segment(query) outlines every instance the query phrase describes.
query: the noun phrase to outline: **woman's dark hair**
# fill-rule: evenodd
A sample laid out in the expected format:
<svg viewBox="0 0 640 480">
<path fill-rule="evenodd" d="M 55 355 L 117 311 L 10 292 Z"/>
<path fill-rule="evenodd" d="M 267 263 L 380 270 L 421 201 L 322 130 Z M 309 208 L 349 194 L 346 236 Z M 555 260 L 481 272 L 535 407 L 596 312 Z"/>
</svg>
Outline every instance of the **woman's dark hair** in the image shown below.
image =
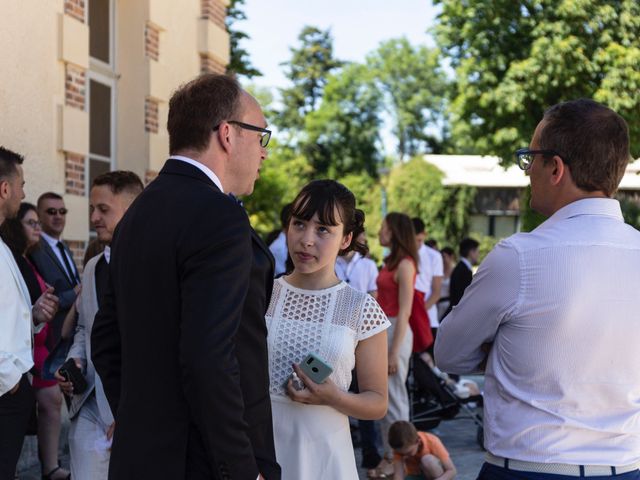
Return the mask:
<svg viewBox="0 0 640 480">
<path fill-rule="evenodd" d="M 365 255 L 368 250 L 366 245 L 356 242 L 356 235 L 364 230 L 365 213 L 356 207 L 356 199 L 352 192 L 339 182 L 332 180 L 315 180 L 305 185 L 292 203 L 290 218 L 296 217 L 308 221 L 317 213 L 319 221 L 323 224 L 331 226 L 337 226 L 341 219 L 343 226 L 343 235 L 353 234 L 352 240 L 349 246 L 339 252 L 339 256 L 353 250 Z M 336 209 L 340 217 L 336 219 Z"/>
<path fill-rule="evenodd" d="M 440 251 L 441 253 L 449 255 L 449 256 L 454 257 L 455 255 L 455 253 L 452 247 L 448 246 L 444 246 Z"/>
<path fill-rule="evenodd" d="M 390 253 L 384 260 L 385 264 L 389 270 L 395 270 L 398 266 L 401 260 L 408 256 L 412 258 L 417 269 L 419 262 L 418 252 L 414 227 L 410 217 L 404 214 L 396 212 L 391 212 L 385 217 L 385 221 L 391 233 L 391 238 Z"/>
<path fill-rule="evenodd" d="M 23 255 L 27 249 L 28 245 L 28 239 L 21 221 L 30 210 L 37 212 L 36 208 L 32 203 L 23 202 L 20 206 L 16 218 L 6 219 L 0 228 L 0 235 L 14 255 Z"/>
</svg>

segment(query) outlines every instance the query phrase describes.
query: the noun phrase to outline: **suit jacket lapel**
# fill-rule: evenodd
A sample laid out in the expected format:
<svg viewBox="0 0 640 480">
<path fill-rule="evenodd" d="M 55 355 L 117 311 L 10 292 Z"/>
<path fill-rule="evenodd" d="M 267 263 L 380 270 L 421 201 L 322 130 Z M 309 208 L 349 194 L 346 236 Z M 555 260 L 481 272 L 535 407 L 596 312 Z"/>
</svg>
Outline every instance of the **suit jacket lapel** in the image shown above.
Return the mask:
<svg viewBox="0 0 640 480">
<path fill-rule="evenodd" d="M 74 284 L 73 283 L 67 272 L 63 265 L 61 265 L 59 259 L 53 251 L 49 244 L 43 238 L 41 241 L 41 245 L 44 251 L 52 260 L 56 266 L 61 272 L 70 284 Z"/>
<path fill-rule="evenodd" d="M 267 256 L 271 265 L 272 270 L 276 269 L 275 268 L 275 260 L 271 252 L 268 247 L 263 241 L 253 228 L 251 228 L 252 238 L 259 248 L 261 248 Z"/>
</svg>

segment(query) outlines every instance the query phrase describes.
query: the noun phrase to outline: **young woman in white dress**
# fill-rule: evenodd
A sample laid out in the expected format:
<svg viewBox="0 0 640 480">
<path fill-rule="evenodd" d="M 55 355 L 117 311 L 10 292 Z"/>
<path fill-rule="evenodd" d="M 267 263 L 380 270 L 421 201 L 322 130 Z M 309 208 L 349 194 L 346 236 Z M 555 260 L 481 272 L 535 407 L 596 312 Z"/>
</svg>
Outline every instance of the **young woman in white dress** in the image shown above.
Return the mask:
<svg viewBox="0 0 640 480">
<path fill-rule="evenodd" d="M 356 290 L 337 278 L 334 268 L 338 253 L 360 248 L 351 235 L 364 221 L 364 213 L 355 208 L 355 197 L 346 187 L 332 180 L 318 180 L 305 186 L 294 201 L 287 233 L 287 244 L 294 266 L 293 273 L 275 280 L 273 293 L 266 317 L 268 330 L 270 388 L 272 404 L 276 457 L 281 466 L 283 480 L 357 479 L 358 475 L 350 433 L 348 416 L 363 419 L 380 419 L 387 410 L 387 345 L 386 330 L 390 324 L 375 300 L 370 295 Z M 310 353 L 314 353 L 334 370 L 325 382 L 318 384 L 306 376 L 298 365 Z M 350 393 L 351 372 L 355 366 L 361 393 Z M 294 371 L 306 387 L 297 391 L 291 378 Z"/>
</svg>

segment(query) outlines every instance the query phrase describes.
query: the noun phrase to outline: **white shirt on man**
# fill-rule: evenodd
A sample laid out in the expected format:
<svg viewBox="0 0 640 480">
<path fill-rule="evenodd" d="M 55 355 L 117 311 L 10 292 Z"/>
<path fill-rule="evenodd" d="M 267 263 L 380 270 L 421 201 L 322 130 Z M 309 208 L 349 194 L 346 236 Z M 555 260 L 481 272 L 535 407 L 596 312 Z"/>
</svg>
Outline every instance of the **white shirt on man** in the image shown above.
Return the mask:
<svg viewBox="0 0 640 480">
<path fill-rule="evenodd" d="M 28 290 L 18 266 L 8 246 L 0 238 L 0 397 L 14 388 L 24 374 L 33 367 L 32 341 L 32 332 L 33 332 L 31 303 Z M 44 325 L 40 325 L 35 331 L 41 330 Z"/>
<path fill-rule="evenodd" d="M 431 294 L 433 277 L 443 277 L 444 273 L 442 256 L 440 252 L 424 244 L 418 249 L 419 261 L 418 272 L 416 276 L 415 288 L 424 293 L 425 301 Z M 437 328 L 439 324 L 438 318 L 437 305 L 433 305 L 427 312 L 430 320 L 431 327 Z"/>
<path fill-rule="evenodd" d="M 220 181 L 218 177 L 212 170 L 202 163 L 187 157 L 178 155 L 172 155 L 168 159 L 178 160 L 189 164 L 197 168 L 210 178 L 213 183 L 217 186 L 222 193 L 224 193 L 224 190 Z"/>
<path fill-rule="evenodd" d="M 366 257 L 363 257 L 359 252 L 355 252 L 349 261 L 343 256 L 338 256 L 336 261 L 335 272 L 339 279 L 347 283 L 353 288 L 361 292 L 369 293 L 377 290 L 376 280 L 378 275 L 378 270 L 374 261 Z"/>
<path fill-rule="evenodd" d="M 625 224 L 617 200 L 592 198 L 576 201 L 562 208 L 532 232 L 516 234 L 499 243 L 483 262 L 460 303 L 443 321 L 436 340 L 435 355 L 437 366 L 444 371 L 463 374 L 477 371 L 485 356 L 481 345 L 492 342 L 485 375 L 485 446 L 493 455 L 530 462 L 621 466 L 640 461 L 640 283 L 640 232 Z"/>
</svg>

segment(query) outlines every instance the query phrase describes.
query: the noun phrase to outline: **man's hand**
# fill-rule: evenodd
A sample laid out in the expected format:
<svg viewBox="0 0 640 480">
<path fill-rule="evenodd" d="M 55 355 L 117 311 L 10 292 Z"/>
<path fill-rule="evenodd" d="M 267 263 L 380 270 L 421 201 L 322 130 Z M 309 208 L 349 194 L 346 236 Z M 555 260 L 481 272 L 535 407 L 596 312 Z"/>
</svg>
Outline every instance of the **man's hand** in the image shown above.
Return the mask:
<svg viewBox="0 0 640 480">
<path fill-rule="evenodd" d="M 80 294 L 82 289 L 82 285 L 81 284 L 77 284 L 73 289 L 76 294 L 76 296 Z"/>
<path fill-rule="evenodd" d="M 32 307 L 32 313 L 35 324 L 46 323 L 52 320 L 58 310 L 59 305 L 59 301 L 57 296 L 53 294 L 54 290 L 53 287 L 48 287 L 46 291 L 41 295 Z"/>
<path fill-rule="evenodd" d="M 67 380 L 64 376 L 61 375 L 59 369 L 55 372 L 54 376 L 58 383 L 60 388 L 65 395 L 69 396 L 73 396 L 73 386 L 72 382 Z M 74 357 L 74 362 L 79 369 L 83 368 L 82 367 L 80 359 Z"/>
<path fill-rule="evenodd" d="M 20 386 L 20 379 L 17 384 L 8 392 L 12 395 L 13 395 L 17 392 Z"/>
</svg>

